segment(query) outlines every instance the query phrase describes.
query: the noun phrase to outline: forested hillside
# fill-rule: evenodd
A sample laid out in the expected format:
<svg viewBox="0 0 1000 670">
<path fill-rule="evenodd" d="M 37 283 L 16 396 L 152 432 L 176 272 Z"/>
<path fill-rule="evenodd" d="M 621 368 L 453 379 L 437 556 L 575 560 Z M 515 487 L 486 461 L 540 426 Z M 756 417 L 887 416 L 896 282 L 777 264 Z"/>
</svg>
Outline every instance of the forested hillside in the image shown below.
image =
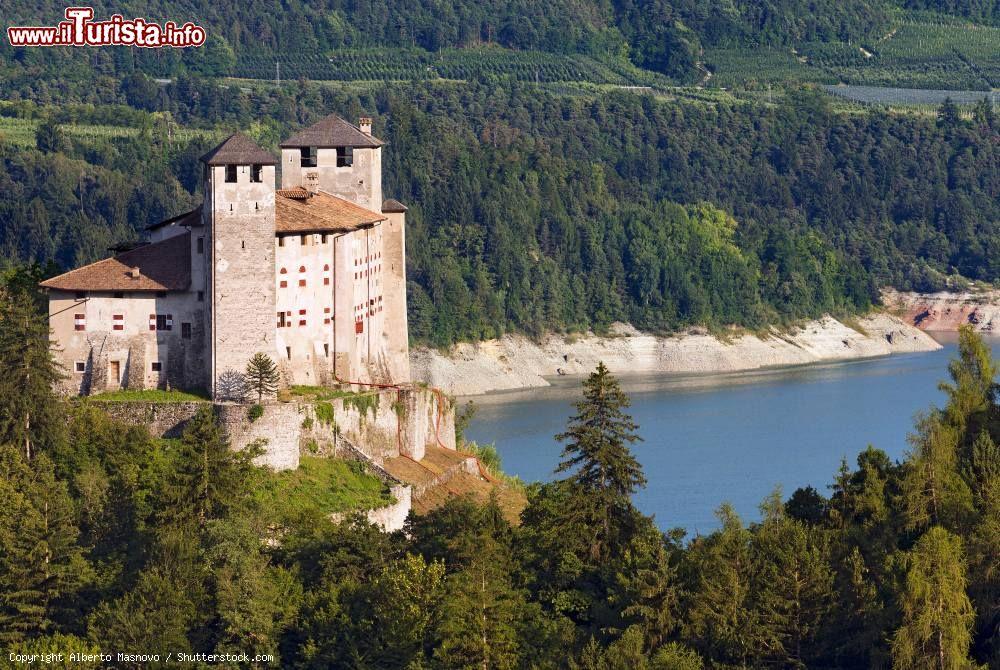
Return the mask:
<svg viewBox="0 0 1000 670">
<path fill-rule="evenodd" d="M 558 95 L 534 86 L 392 84 L 365 90 L 304 85 L 244 91 L 186 77 L 164 87 L 137 75 L 63 92 L 102 104 L 39 108 L 27 102 L 0 107 L 0 133 L 13 129 L 2 150 L 0 247 L 7 259 L 73 266 L 100 257 L 109 245 L 135 237 L 144 225 L 184 210 L 200 198 L 198 157 L 225 128 L 244 128 L 272 149 L 290 131 L 332 110 L 349 117 L 374 113 L 376 133 L 389 142 L 384 156 L 385 192 L 411 205 L 409 239 L 411 332 L 416 339 L 438 344 L 491 337 L 513 330 L 532 333 L 603 327 L 618 319 L 658 332 L 694 324 L 759 326 L 783 320 L 864 309 L 875 299 L 879 285 L 926 289 L 943 286 L 946 273 L 990 281 L 1000 277 L 1000 184 L 997 124 L 987 106 L 969 121 L 946 109 L 940 120 L 876 113 L 849 116 L 833 113 L 820 93 L 799 92 L 779 106 L 668 101 L 625 93 L 600 96 Z M 111 118 L 120 124 L 118 137 L 101 133 Z M 220 127 L 203 135 L 183 128 Z M 50 94 L 32 89 L 34 97 L 52 102 Z"/>
<path fill-rule="evenodd" d="M 716 46 L 788 45 L 803 42 L 845 42 L 872 41 L 889 30 L 890 18 L 901 9 L 899 4 L 988 20 L 992 10 L 969 3 L 957 5 L 920 0 L 844 0 L 815 3 L 804 0 L 747 0 L 699 2 L 695 0 L 555 0 L 544 2 L 505 0 L 443 2 L 398 0 L 376 3 L 353 0 L 326 0 L 282 3 L 281 11 L 274 11 L 274 3 L 257 0 L 248 2 L 155 0 L 93 3 L 97 18 L 116 12 L 157 21 L 194 21 L 206 27 L 211 37 L 205 49 L 187 57 L 175 50 L 120 50 L 114 55 L 95 52 L 83 54 L 96 70 L 125 73 L 135 66 L 154 76 L 171 76 L 185 71 L 213 75 L 230 75 L 236 62 L 246 59 L 289 60 L 346 48 L 385 47 L 414 47 L 432 52 L 451 47 L 471 47 L 489 43 L 513 49 L 594 56 L 606 60 L 627 59 L 638 66 L 685 81 L 697 78 L 700 48 Z M 33 25 L 60 20 L 65 4 L 48 1 L 31 3 L 15 0 L 4 6 L 4 20 Z M 5 46 L 3 59 L 66 63 L 65 50 L 43 50 L 14 54 Z"/>
<path fill-rule="evenodd" d="M 583 396 L 563 435 L 564 453 L 554 481 L 527 487 L 528 506 L 513 526 L 494 497 L 484 505 L 460 497 L 423 516 L 409 516 L 404 531 L 386 534 L 357 514 L 336 525 L 316 504 L 274 504 L 279 475 L 251 463 L 252 449 L 231 451 L 207 404 L 176 440 L 153 439 L 143 427 L 114 423 L 92 400 L 70 403 L 52 395 L 47 323 L 33 318 L 33 286 L 11 281 L 0 289 L 0 637 L 8 667 L 19 667 L 12 655 L 49 652 L 110 653 L 111 663 L 75 663 L 72 667 L 162 668 L 169 653 L 233 654 L 213 665 L 239 667 L 456 670 L 462 668 L 614 670 L 700 670 L 704 668 L 994 668 L 1000 661 L 1000 590 L 996 551 L 1000 535 L 1000 428 L 994 363 L 986 345 L 966 326 L 945 389 L 946 404 L 919 417 L 908 458 L 898 463 L 871 446 L 832 474 L 828 496 L 808 486 L 784 498 L 779 489 L 762 501 L 760 522 L 744 523 L 728 504 L 718 507 L 719 529 L 693 536 L 638 511 L 631 497 L 647 480 L 632 450 L 653 448 L 638 442 L 626 395 L 602 366 L 584 383 Z M 262 657 L 256 663 L 234 660 L 241 653 Z"/>
</svg>

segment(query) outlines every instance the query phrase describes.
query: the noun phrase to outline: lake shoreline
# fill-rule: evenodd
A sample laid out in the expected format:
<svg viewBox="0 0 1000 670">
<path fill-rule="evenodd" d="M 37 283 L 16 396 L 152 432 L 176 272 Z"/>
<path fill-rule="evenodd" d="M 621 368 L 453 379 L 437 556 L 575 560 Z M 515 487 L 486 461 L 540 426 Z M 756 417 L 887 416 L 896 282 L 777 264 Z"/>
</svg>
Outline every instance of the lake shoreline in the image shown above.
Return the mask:
<svg viewBox="0 0 1000 670">
<path fill-rule="evenodd" d="M 772 330 L 765 335 L 740 334 L 724 341 L 704 331 L 694 330 L 678 335 L 662 336 L 643 333 L 626 324 L 615 324 L 609 337 L 590 333 L 574 336 L 551 335 L 538 342 L 519 335 L 509 335 L 497 340 L 454 345 L 447 354 L 428 348 L 415 348 L 411 354 L 412 377 L 429 383 L 459 397 L 550 386 L 549 378 L 581 376 L 590 373 L 601 360 L 615 374 L 626 375 L 658 373 L 703 374 L 752 371 L 817 363 L 875 358 L 900 353 L 935 351 L 942 347 L 931 336 L 896 316 L 885 312 L 877 312 L 860 318 L 850 326 L 829 316 L 809 322 L 789 331 Z"/>
</svg>

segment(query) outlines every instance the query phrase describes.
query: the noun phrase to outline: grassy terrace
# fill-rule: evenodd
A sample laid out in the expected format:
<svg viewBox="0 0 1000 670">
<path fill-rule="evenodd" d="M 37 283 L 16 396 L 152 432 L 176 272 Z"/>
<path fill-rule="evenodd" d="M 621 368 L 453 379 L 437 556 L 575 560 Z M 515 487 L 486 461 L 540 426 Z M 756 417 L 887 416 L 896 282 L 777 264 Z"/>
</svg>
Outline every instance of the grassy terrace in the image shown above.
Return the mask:
<svg viewBox="0 0 1000 670">
<path fill-rule="evenodd" d="M 148 390 L 121 390 L 102 393 L 90 396 L 91 400 L 103 402 L 136 402 L 159 403 L 204 402 L 210 399 L 208 395 L 200 392 L 195 392 L 175 390 L 166 391 L 166 390 L 152 389 Z"/>
<path fill-rule="evenodd" d="M 260 502 L 276 512 L 280 518 L 294 517 L 304 512 L 313 511 L 325 514 L 358 510 L 366 510 L 391 504 L 394 500 L 387 485 L 376 477 L 368 473 L 363 463 L 311 456 L 302 456 L 298 470 L 275 473 L 258 493 Z"/>
</svg>

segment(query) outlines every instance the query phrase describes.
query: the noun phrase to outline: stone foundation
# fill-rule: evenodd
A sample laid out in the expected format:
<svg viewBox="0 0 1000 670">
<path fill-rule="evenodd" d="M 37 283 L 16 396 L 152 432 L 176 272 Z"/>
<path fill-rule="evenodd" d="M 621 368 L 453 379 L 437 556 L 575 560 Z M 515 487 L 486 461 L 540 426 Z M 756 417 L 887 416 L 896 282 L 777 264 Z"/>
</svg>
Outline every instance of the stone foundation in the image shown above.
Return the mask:
<svg viewBox="0 0 1000 670">
<path fill-rule="evenodd" d="M 405 389 L 386 389 L 370 394 L 343 397 L 328 401 L 332 414 L 332 423 L 317 416 L 317 405 L 311 402 L 271 402 L 264 405 L 264 415 L 252 422 L 248 418 L 249 404 L 212 403 L 213 410 L 227 433 L 232 447 L 238 451 L 259 440 L 266 452 L 256 462 L 278 470 L 298 468 L 300 450 L 314 447 L 319 453 L 350 458 L 359 458 L 381 466 L 386 459 L 402 455 L 420 461 L 429 445 L 455 450 L 454 412 L 450 402 L 433 389 L 409 388 Z M 110 401 L 93 403 L 124 424 L 146 426 L 153 436 L 168 438 L 179 438 L 186 424 L 206 402 L 165 403 Z"/>
<path fill-rule="evenodd" d="M 354 396 L 330 400 L 334 421 L 328 424 L 317 413 L 317 404 L 305 403 L 300 405 L 304 428 L 303 438 L 305 442 L 313 442 L 321 451 L 339 454 L 342 439 L 355 446 L 371 461 L 382 464 L 385 459 L 403 455 L 418 461 L 423 459 L 427 445 L 455 450 L 454 412 L 450 401 L 433 389 L 408 388 L 399 390 L 386 389 L 359 397 Z"/>
</svg>

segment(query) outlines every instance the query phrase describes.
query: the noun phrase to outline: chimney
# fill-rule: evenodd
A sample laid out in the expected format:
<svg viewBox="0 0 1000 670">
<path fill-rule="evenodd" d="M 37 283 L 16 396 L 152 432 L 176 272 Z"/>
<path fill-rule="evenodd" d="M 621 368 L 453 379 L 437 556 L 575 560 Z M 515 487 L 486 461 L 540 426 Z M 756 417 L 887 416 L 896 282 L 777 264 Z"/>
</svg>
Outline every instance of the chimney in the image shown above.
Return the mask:
<svg viewBox="0 0 1000 670">
<path fill-rule="evenodd" d="M 305 174 L 305 189 L 308 191 L 310 195 L 314 194 L 318 191 L 319 181 L 319 175 L 317 171 L 310 171 Z"/>
<path fill-rule="evenodd" d="M 135 280 L 139 280 L 141 276 L 140 269 L 138 266 L 133 266 L 128 272 L 129 277 Z"/>
<path fill-rule="evenodd" d="M 371 136 L 372 130 L 372 119 L 369 117 L 360 117 L 358 125 L 360 131 L 366 135 Z"/>
</svg>

